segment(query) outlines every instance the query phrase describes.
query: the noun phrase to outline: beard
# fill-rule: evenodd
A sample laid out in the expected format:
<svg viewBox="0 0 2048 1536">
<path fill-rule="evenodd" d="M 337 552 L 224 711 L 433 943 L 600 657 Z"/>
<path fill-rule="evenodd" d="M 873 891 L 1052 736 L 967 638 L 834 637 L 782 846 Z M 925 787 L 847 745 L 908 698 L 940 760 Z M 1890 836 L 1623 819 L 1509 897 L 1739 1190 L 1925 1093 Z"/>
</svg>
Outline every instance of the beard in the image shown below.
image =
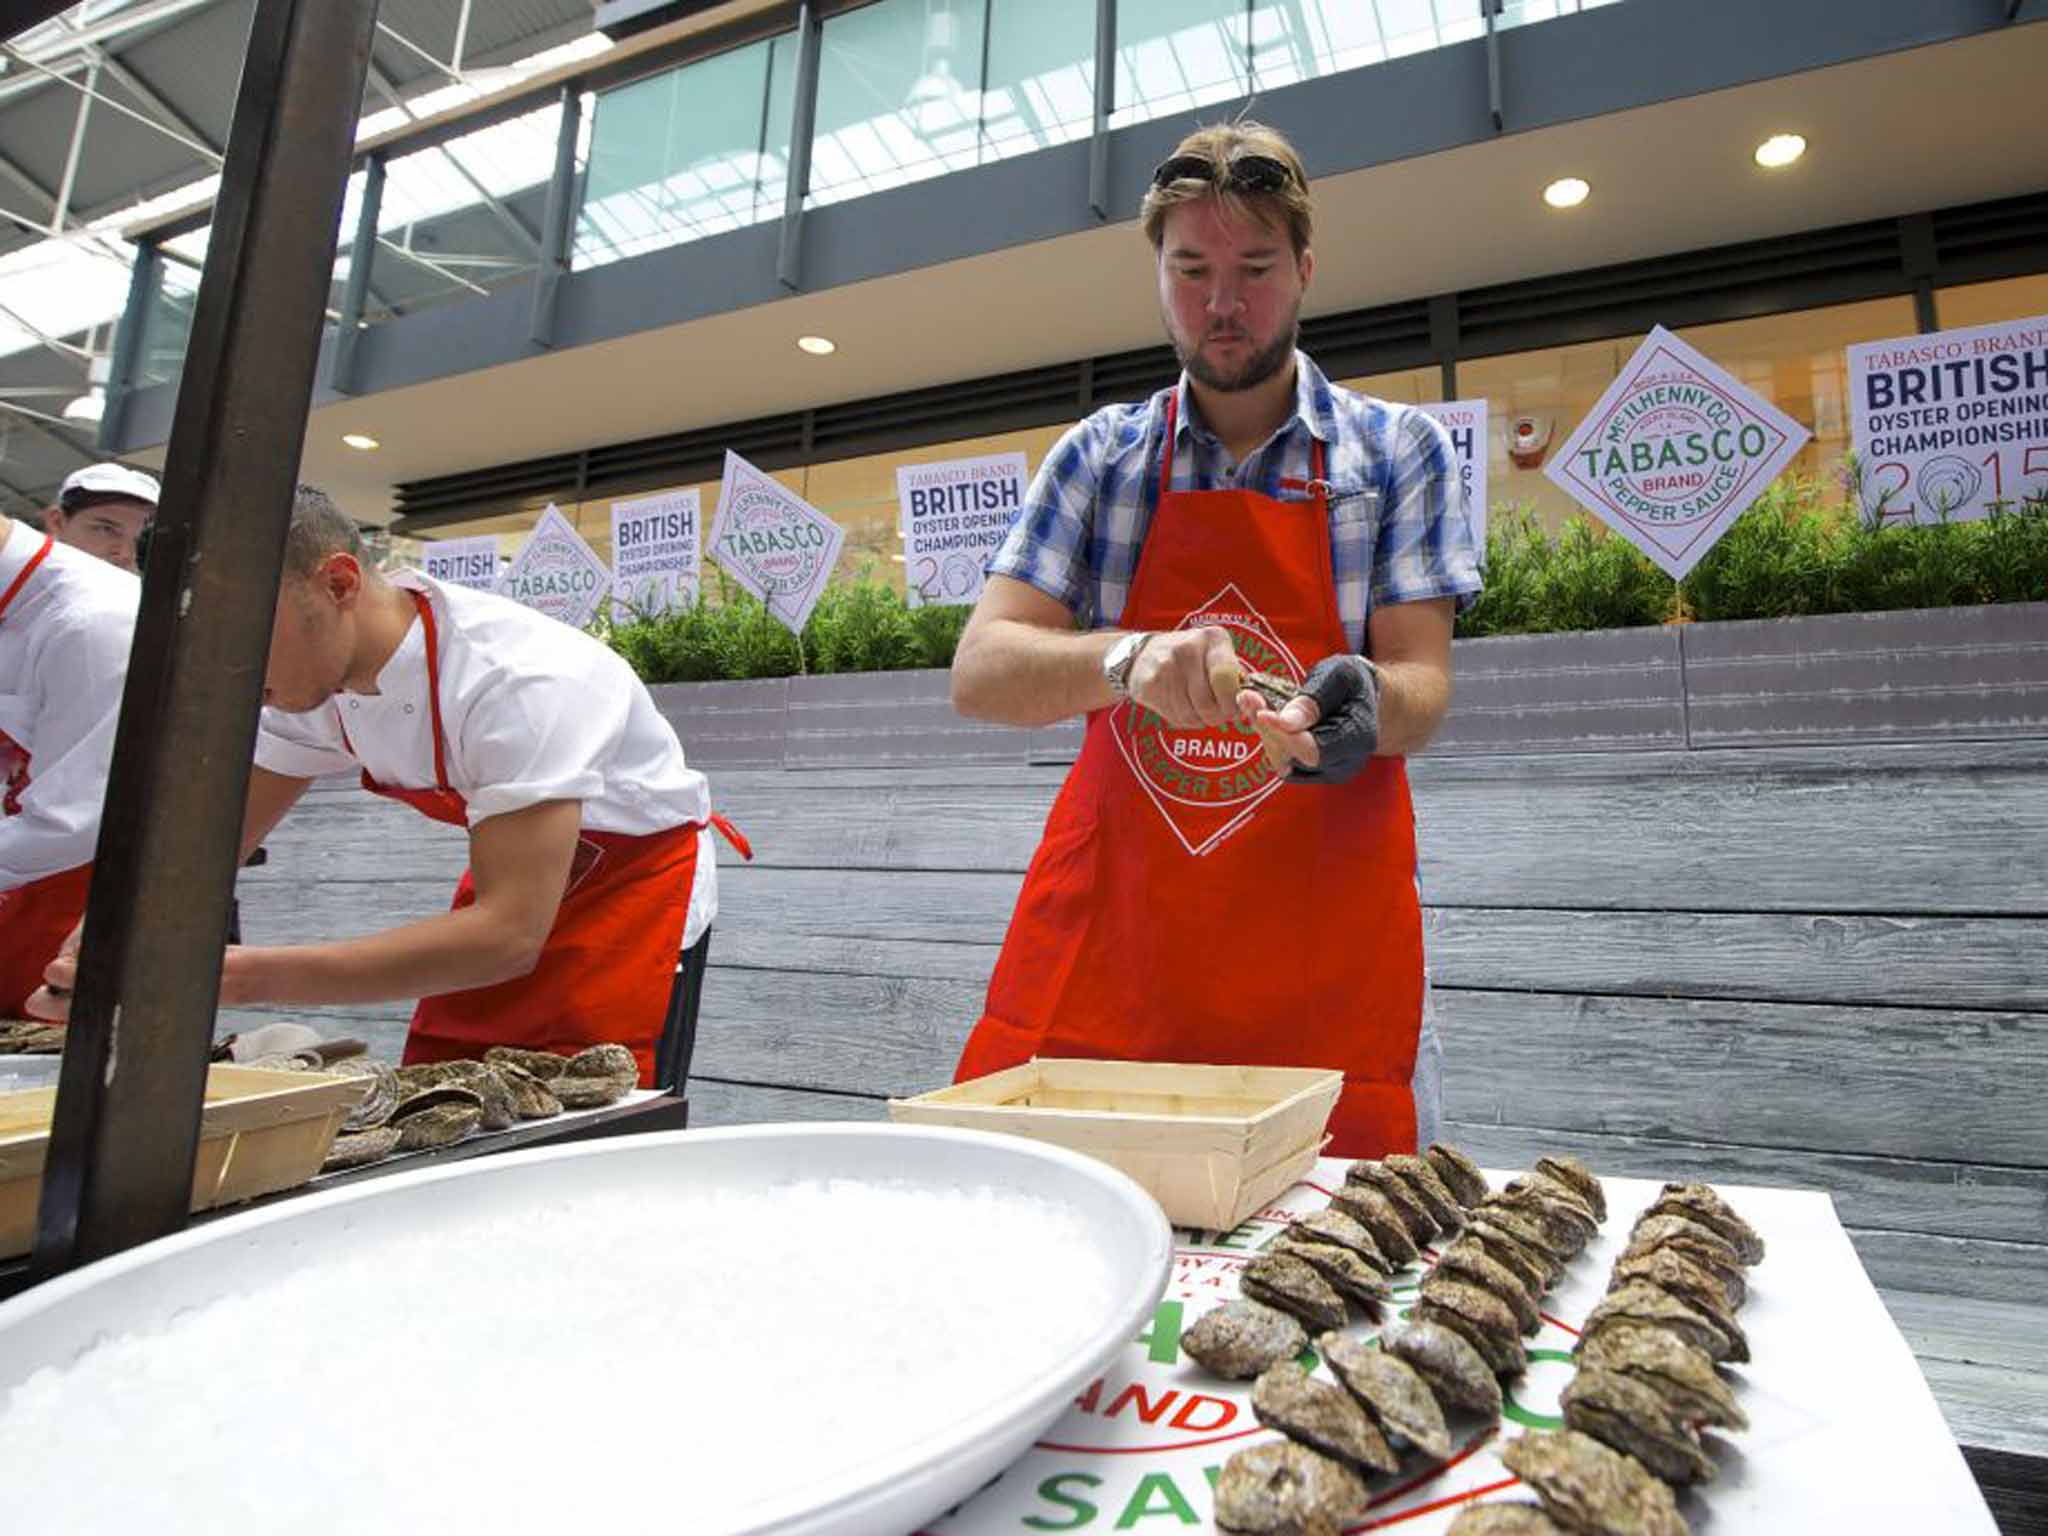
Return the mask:
<svg viewBox="0 0 2048 1536">
<path fill-rule="evenodd" d="M 1244 392 L 1262 385 L 1279 373 L 1291 361 L 1298 344 L 1299 326 L 1297 314 L 1269 344 L 1249 356 L 1234 368 L 1219 368 L 1205 356 L 1199 345 L 1189 345 L 1169 327 L 1178 360 L 1192 379 L 1208 388 L 1224 393 Z"/>
</svg>

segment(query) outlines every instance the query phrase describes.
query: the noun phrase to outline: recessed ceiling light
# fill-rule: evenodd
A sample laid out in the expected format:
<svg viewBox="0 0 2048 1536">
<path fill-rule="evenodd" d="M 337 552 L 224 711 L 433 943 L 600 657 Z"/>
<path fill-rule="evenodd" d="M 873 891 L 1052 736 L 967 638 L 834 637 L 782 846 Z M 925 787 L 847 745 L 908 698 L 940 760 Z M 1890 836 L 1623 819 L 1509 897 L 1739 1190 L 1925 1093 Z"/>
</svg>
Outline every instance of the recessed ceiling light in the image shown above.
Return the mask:
<svg viewBox="0 0 2048 1536">
<path fill-rule="evenodd" d="M 1782 168 L 1791 165 L 1803 155 L 1807 146 L 1805 138 L 1797 134 L 1786 133 L 1773 135 L 1761 143 L 1754 152 L 1754 158 L 1760 166 L 1772 169 Z"/>
<path fill-rule="evenodd" d="M 1585 201 L 1590 191 L 1590 185 L 1582 179 L 1574 177 L 1566 177 L 1553 182 L 1544 189 L 1543 198 L 1550 207 L 1561 209 L 1575 207 Z"/>
<path fill-rule="evenodd" d="M 836 351 L 836 344 L 828 338 L 816 335 L 807 335 L 798 338 L 797 343 L 800 349 L 812 355 L 821 356 L 830 355 Z"/>
<path fill-rule="evenodd" d="M 381 446 L 378 439 L 363 433 L 347 433 L 342 436 L 342 440 L 345 445 L 361 451 L 373 451 Z"/>
</svg>

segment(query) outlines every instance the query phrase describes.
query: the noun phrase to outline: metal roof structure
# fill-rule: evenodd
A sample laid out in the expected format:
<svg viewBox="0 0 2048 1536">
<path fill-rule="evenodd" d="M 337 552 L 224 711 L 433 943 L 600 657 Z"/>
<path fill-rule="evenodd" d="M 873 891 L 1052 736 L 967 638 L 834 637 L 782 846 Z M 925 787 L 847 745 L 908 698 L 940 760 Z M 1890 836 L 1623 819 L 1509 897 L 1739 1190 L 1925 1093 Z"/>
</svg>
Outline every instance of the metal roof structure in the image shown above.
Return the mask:
<svg viewBox="0 0 2048 1536">
<path fill-rule="evenodd" d="M 254 0 L 84 0 L 0 44 L 0 507 L 17 512 L 47 504 L 65 473 L 99 457 L 91 402 L 126 298 L 133 250 L 118 232 L 136 220 L 210 196 L 219 165 Z M 497 89 L 576 52 L 600 52 L 609 41 L 593 31 L 590 0 L 383 0 L 373 49 L 361 137 Z M 546 178 L 546 163 L 528 170 L 524 144 L 507 148 L 518 166 L 452 162 L 440 167 L 446 206 L 478 201 L 485 188 Z M 193 260 L 188 279 L 196 285 L 204 237 L 170 252 Z M 534 147 L 545 161 L 550 143 Z"/>
</svg>

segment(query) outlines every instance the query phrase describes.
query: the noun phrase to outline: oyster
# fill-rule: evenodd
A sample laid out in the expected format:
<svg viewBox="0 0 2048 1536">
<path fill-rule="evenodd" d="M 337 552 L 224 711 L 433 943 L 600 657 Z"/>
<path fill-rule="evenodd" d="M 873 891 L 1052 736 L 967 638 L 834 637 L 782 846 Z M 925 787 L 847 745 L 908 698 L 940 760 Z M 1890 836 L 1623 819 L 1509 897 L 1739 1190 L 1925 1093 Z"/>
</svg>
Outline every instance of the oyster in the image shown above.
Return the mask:
<svg viewBox="0 0 2048 1536">
<path fill-rule="evenodd" d="M 471 1088 L 447 1085 L 428 1088 L 412 1094 L 398 1105 L 387 1124 L 401 1133 L 397 1150 L 410 1151 L 443 1146 L 459 1140 L 478 1127 L 483 1117 L 482 1100 Z"/>
<path fill-rule="evenodd" d="M 1218 1528 L 1235 1536 L 1331 1536 L 1365 1508 L 1368 1497 L 1365 1484 L 1352 1469 L 1285 1439 L 1241 1449 L 1230 1457 L 1216 1480 L 1213 1511 Z"/>
<path fill-rule="evenodd" d="M 1733 1248 L 1744 1265 L 1754 1265 L 1764 1258 L 1765 1250 L 1762 1238 L 1712 1187 L 1700 1183 L 1666 1183 L 1659 1198 L 1649 1208 L 1648 1215 L 1681 1215 L 1709 1228 L 1724 1238 Z"/>
<path fill-rule="evenodd" d="M 1430 1388 L 1440 1404 L 1464 1407 L 1493 1418 L 1501 1413 L 1503 1400 L 1499 1384 L 1487 1362 L 1473 1345 L 1460 1334 L 1441 1325 L 1412 1319 L 1381 1331 L 1378 1340 L 1381 1350 L 1411 1366 Z"/>
<path fill-rule="evenodd" d="M 1528 1206 L 1503 1202 L 1502 1195 L 1497 1193 L 1472 1213 L 1471 1223 L 1488 1223 L 1520 1241 L 1525 1246 L 1550 1261 L 1553 1282 L 1562 1272 L 1564 1264 L 1577 1254 L 1579 1247 L 1573 1245 L 1568 1229 L 1560 1233 L 1558 1225 L 1531 1211 Z"/>
<path fill-rule="evenodd" d="M 1266 1253 L 1253 1260 L 1240 1275 L 1240 1289 L 1245 1296 L 1288 1313 L 1301 1320 L 1307 1328 L 1318 1331 L 1344 1327 L 1349 1318 L 1342 1297 L 1307 1262 L 1287 1254 Z"/>
<path fill-rule="evenodd" d="M 1486 1288 L 1451 1274 L 1433 1272 L 1424 1278 L 1420 1288 L 1420 1299 L 1457 1313 L 1471 1323 L 1497 1336 L 1520 1354 L 1519 1323 L 1513 1310 L 1507 1302 Z"/>
<path fill-rule="evenodd" d="M 1426 1299 L 1417 1302 L 1408 1315 L 1410 1320 L 1431 1323 L 1452 1331 L 1469 1343 L 1496 1375 L 1518 1375 L 1527 1369 L 1527 1356 L 1518 1335 L 1511 1329 L 1504 1335 L 1471 1319 L 1448 1305 L 1434 1300 Z"/>
<path fill-rule="evenodd" d="M 1579 1355 L 1582 1363 L 1633 1377 L 1654 1389 L 1683 1422 L 1715 1425 L 1739 1430 L 1748 1428 L 1748 1418 L 1706 1354 L 1659 1327 L 1618 1323 L 1605 1328 L 1589 1340 Z"/>
<path fill-rule="evenodd" d="M 1515 1179 L 1489 1199 L 1485 1210 L 1507 1209 L 1542 1227 L 1547 1239 L 1546 1247 L 1564 1257 L 1576 1256 L 1591 1240 L 1598 1229 L 1589 1209 L 1561 1185 L 1529 1178 Z"/>
<path fill-rule="evenodd" d="M 1446 1536 L 1566 1536 L 1564 1529 L 1552 1521 L 1538 1504 L 1504 1503 L 1470 1504 L 1460 1513 L 1447 1530 Z"/>
<path fill-rule="evenodd" d="M 1354 1397 L 1337 1385 L 1313 1377 L 1290 1360 L 1276 1365 L 1260 1375 L 1252 1389 L 1252 1410 L 1260 1423 L 1278 1430 L 1308 1448 L 1368 1472 L 1398 1470 L 1399 1462 L 1379 1429 Z"/>
<path fill-rule="evenodd" d="M 1333 1198 L 1329 1207 L 1359 1223 L 1370 1233 L 1375 1244 L 1386 1259 L 1398 1268 L 1411 1264 L 1419 1257 L 1419 1252 L 1400 1212 L 1381 1191 L 1369 1184 L 1347 1182 Z"/>
<path fill-rule="evenodd" d="M 449 1079 L 449 1062 L 430 1062 L 405 1064 L 394 1069 L 394 1075 L 402 1093 L 409 1095 L 440 1084 Z"/>
<path fill-rule="evenodd" d="M 1663 1328 L 1718 1361 L 1731 1359 L 1735 1346 L 1713 1321 L 1662 1289 L 1643 1281 L 1629 1281 L 1613 1290 L 1588 1315 L 1576 1353 L 1583 1353 L 1587 1343 L 1605 1327 L 1621 1321 Z"/>
<path fill-rule="evenodd" d="M 1662 1397 L 1646 1383 L 1602 1368 L 1582 1366 L 1560 1396 L 1561 1407 L 1567 1426 L 1633 1457 L 1662 1481 L 1678 1487 L 1711 1479 L 1717 1469 L 1702 1449 L 1695 1434 L 1674 1415 Z"/>
<path fill-rule="evenodd" d="M 1454 1232 L 1463 1226 L 1466 1214 L 1451 1192 L 1425 1158 L 1411 1154 L 1392 1154 L 1381 1160 L 1383 1165 L 1401 1178 L 1421 1201 L 1438 1227 L 1445 1233 Z"/>
<path fill-rule="evenodd" d="M 323 1174 L 364 1166 L 382 1159 L 398 1147 L 402 1134 L 400 1130 L 386 1126 L 376 1126 L 357 1132 L 338 1135 L 320 1169 Z"/>
<path fill-rule="evenodd" d="M 482 1111 L 481 1128 L 488 1131 L 508 1129 L 517 1119 L 511 1087 L 494 1067 L 475 1061 L 456 1061 L 443 1064 L 443 1083 L 467 1087 L 478 1095 Z"/>
<path fill-rule="evenodd" d="M 1509 1307 L 1521 1332 L 1526 1335 L 1534 1335 L 1542 1325 L 1537 1304 L 1520 1277 L 1493 1258 L 1478 1240 L 1461 1238 L 1445 1248 L 1432 1272 L 1471 1282 L 1495 1295 Z"/>
<path fill-rule="evenodd" d="M 1206 1312 L 1181 1334 L 1181 1347 L 1200 1364 L 1220 1376 L 1239 1380 L 1253 1378 L 1280 1362 L 1291 1359 L 1307 1346 L 1307 1333 L 1292 1315 L 1251 1299 L 1232 1299 Z"/>
<path fill-rule="evenodd" d="M 1623 1254 L 1631 1256 L 1669 1247 L 1718 1273 L 1740 1276 L 1744 1266 L 1734 1246 L 1717 1232 L 1687 1217 L 1678 1215 L 1651 1215 L 1645 1212 L 1632 1229 Z"/>
<path fill-rule="evenodd" d="M 1540 1298 L 1559 1272 L 1555 1261 L 1547 1255 L 1526 1245 L 1500 1228 L 1479 1219 L 1473 1219 L 1459 1241 L 1475 1243 L 1522 1280 L 1531 1295 Z"/>
<path fill-rule="evenodd" d="M 488 1048 L 483 1055 L 484 1063 L 494 1066 L 513 1065 L 544 1081 L 560 1076 L 567 1066 L 569 1058 L 552 1052 L 531 1050 L 501 1045 Z"/>
<path fill-rule="evenodd" d="M 1423 1155 L 1461 1206 L 1470 1211 L 1485 1199 L 1490 1190 L 1482 1171 L 1458 1149 L 1441 1143 L 1432 1143 Z"/>
<path fill-rule="evenodd" d="M 639 1067 L 630 1050 L 618 1044 L 601 1044 L 588 1048 L 569 1059 L 560 1075 L 547 1081 L 549 1089 L 566 1109 L 597 1108 L 615 1102 L 639 1085 Z"/>
<path fill-rule="evenodd" d="M 1610 1289 L 1630 1280 L 1644 1280 L 1657 1285 L 1713 1319 L 1731 1318 L 1735 1303 L 1726 1284 L 1714 1271 L 1693 1261 L 1676 1249 L 1665 1248 L 1617 1259 L 1611 1273 Z"/>
<path fill-rule="evenodd" d="M 1353 1164 L 1346 1176 L 1347 1190 L 1363 1186 L 1378 1190 L 1397 1211 L 1411 1239 L 1418 1245 L 1429 1243 L 1438 1235 L 1439 1227 L 1413 1188 L 1394 1171 L 1377 1161 L 1362 1161 Z"/>
<path fill-rule="evenodd" d="M 66 1026 L 41 1023 L 31 1020 L 0 1020 L 0 1054 L 57 1054 L 63 1052 L 66 1036 Z"/>
<path fill-rule="evenodd" d="M 1587 1165 L 1575 1156 L 1561 1154 L 1538 1157 L 1533 1167 L 1533 1172 L 1547 1177 L 1577 1192 L 1598 1222 L 1605 1222 L 1608 1213 L 1603 1184 Z"/>
<path fill-rule="evenodd" d="M 1264 1251 L 1289 1255 L 1300 1259 L 1318 1272 L 1339 1293 L 1360 1306 L 1367 1316 L 1377 1319 L 1380 1306 L 1392 1297 L 1386 1277 L 1351 1250 L 1336 1244 L 1295 1236 L 1290 1231 L 1269 1245 Z"/>
<path fill-rule="evenodd" d="M 1440 1407 L 1422 1376 L 1404 1361 L 1374 1346 L 1332 1332 L 1319 1337 L 1317 1346 L 1334 1375 L 1386 1433 L 1400 1436 L 1432 1459 L 1447 1459 L 1451 1453 L 1451 1439 Z"/>
<path fill-rule="evenodd" d="M 562 1105 L 541 1079 L 508 1061 L 494 1064 L 493 1069 L 505 1083 L 511 1096 L 514 1114 L 518 1120 L 545 1119 L 562 1113 Z"/>
<path fill-rule="evenodd" d="M 1293 1221 L 1287 1230 L 1288 1234 L 1335 1244 L 1349 1249 L 1374 1268 L 1390 1276 L 1396 1267 L 1380 1251 L 1369 1230 L 1353 1218 L 1336 1209 L 1326 1209 Z"/>
<path fill-rule="evenodd" d="M 335 1062 L 326 1069 L 337 1075 L 366 1078 L 370 1084 L 367 1094 L 350 1112 L 340 1128 L 344 1137 L 382 1126 L 400 1101 L 400 1090 L 394 1070 L 384 1064 L 359 1057 Z"/>
<path fill-rule="evenodd" d="M 1535 1492 L 1555 1521 L 1588 1536 L 1690 1536 L 1689 1527 L 1678 1512 L 1672 1489 L 1649 1474 L 1638 1462 L 1574 1430 L 1528 1432 L 1503 1447 L 1501 1460 Z"/>
<path fill-rule="evenodd" d="M 1291 700 L 1304 692 L 1297 683 L 1285 677 L 1240 666 L 1240 688 L 1258 692 L 1274 711 L 1282 708 Z"/>
</svg>

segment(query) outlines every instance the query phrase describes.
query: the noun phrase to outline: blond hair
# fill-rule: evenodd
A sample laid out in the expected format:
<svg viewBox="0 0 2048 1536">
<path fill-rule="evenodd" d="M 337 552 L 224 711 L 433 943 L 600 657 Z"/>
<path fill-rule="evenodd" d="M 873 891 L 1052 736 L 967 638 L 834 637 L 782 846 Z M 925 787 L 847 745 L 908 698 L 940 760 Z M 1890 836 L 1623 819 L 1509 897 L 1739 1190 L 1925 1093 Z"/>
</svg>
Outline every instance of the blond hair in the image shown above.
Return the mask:
<svg viewBox="0 0 2048 1536">
<path fill-rule="evenodd" d="M 1297 259 L 1310 246 L 1313 210 L 1305 166 L 1291 143 L 1277 130 L 1249 119 L 1199 128 L 1184 137 L 1168 161 L 1189 156 L 1207 161 L 1212 169 L 1207 177 L 1187 177 L 1148 187 L 1139 212 L 1144 233 L 1156 251 L 1162 247 L 1165 221 L 1172 209 L 1213 196 L 1232 217 L 1248 215 L 1264 223 L 1285 227 Z M 1264 156 L 1282 163 L 1291 173 L 1285 186 L 1274 192 L 1251 192 L 1229 185 L 1232 162 L 1246 154 Z"/>
</svg>

